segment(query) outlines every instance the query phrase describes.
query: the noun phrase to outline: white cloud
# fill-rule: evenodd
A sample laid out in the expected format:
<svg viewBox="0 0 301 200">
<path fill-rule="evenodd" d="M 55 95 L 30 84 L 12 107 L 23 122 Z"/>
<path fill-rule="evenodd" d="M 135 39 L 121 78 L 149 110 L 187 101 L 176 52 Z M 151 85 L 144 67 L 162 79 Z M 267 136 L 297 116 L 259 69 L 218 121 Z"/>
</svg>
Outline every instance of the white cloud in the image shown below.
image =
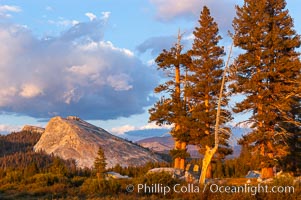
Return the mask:
<svg viewBox="0 0 301 200">
<path fill-rule="evenodd" d="M 0 17 L 8 18 L 12 16 L 9 14 L 8 13 L 12 12 L 17 13 L 22 11 L 20 7 L 16 6 L 6 5 L 0 5 Z"/>
<path fill-rule="evenodd" d="M 183 0 L 179 1 L 167 0 L 150 0 L 150 2 L 156 6 L 157 10 L 157 17 L 159 20 L 168 21 L 179 16 L 189 16 L 198 14 L 199 10 L 201 7 L 201 1 L 199 0 Z"/>
<path fill-rule="evenodd" d="M 154 104 L 154 99 L 149 96 L 158 80 L 155 70 L 144 65 L 130 50 L 117 47 L 111 42 L 103 40 L 103 31 L 105 23 L 97 19 L 89 22 L 80 23 L 70 28 L 57 37 L 50 37 L 46 39 L 37 39 L 30 30 L 21 26 L 12 24 L 0 24 L 0 67 L 0 111 L 20 114 L 40 118 L 47 118 L 56 115 L 76 115 L 87 120 L 100 119 L 104 120 L 130 116 L 134 114 L 144 113 L 144 107 Z"/>
<path fill-rule="evenodd" d="M 183 40 L 190 40 L 191 41 L 195 39 L 195 37 L 193 33 L 191 33 L 188 35 L 183 37 Z"/>
<path fill-rule="evenodd" d="M 94 66 L 89 65 L 85 64 L 83 65 L 79 65 L 81 66 L 75 65 L 67 69 L 69 71 L 75 74 L 81 75 L 83 76 L 87 76 L 92 75 L 98 73 L 98 71 L 96 67 Z"/>
<path fill-rule="evenodd" d="M 154 129 L 169 129 L 173 127 L 173 125 L 164 125 L 160 126 L 155 124 L 157 123 L 151 122 L 153 123 L 149 123 L 139 128 L 139 130 L 143 130 Z"/>
<path fill-rule="evenodd" d="M 23 84 L 20 92 L 20 96 L 21 96 L 25 98 L 31 98 L 41 95 L 43 93 L 42 89 L 38 86 L 34 84 L 30 83 Z"/>
<path fill-rule="evenodd" d="M 125 132 L 132 131 L 136 129 L 135 126 L 127 125 L 123 125 L 125 126 L 116 127 L 111 129 L 111 132 L 115 134 L 124 134 Z"/>
<path fill-rule="evenodd" d="M 178 1 L 170 0 L 149 0 L 151 4 L 155 5 L 156 13 L 156 18 L 161 21 L 168 22 L 180 18 L 197 20 L 202 10 L 203 6 L 207 6 L 210 10 L 212 15 L 215 19 L 219 25 L 220 29 L 221 29 L 226 33 L 231 28 L 231 24 L 232 20 L 235 15 L 235 5 L 241 3 L 243 0 L 236 1 L 238 0 L 217 1 L 219 0 L 208 0 L 204 1 L 198 0 L 182 0 Z"/>
<path fill-rule="evenodd" d="M 4 124 L 0 124 L 0 134 L 6 134 L 8 133 L 20 131 L 22 128 L 22 126 L 16 125 L 10 125 Z"/>
<path fill-rule="evenodd" d="M 21 8 L 17 7 L 18 6 L 3 5 L 1 6 L 0 7 L 0 13 L 9 12 L 21 12 Z"/>
<path fill-rule="evenodd" d="M 129 90 L 133 88 L 133 86 L 128 83 L 131 82 L 131 78 L 126 74 L 122 73 L 121 74 L 111 75 L 107 77 L 107 81 L 110 86 L 116 91 L 124 91 Z"/>
<path fill-rule="evenodd" d="M 126 132 L 135 131 L 151 130 L 158 129 L 170 129 L 174 126 L 173 125 L 169 125 L 159 126 L 154 123 L 149 123 L 143 126 L 137 127 L 130 125 L 129 124 L 118 127 L 115 127 L 111 129 L 111 132 L 114 134 L 125 134 Z"/>
<path fill-rule="evenodd" d="M 53 20 L 48 20 L 48 23 L 53 24 L 59 26 L 67 27 L 74 26 L 80 23 L 79 21 L 75 20 L 70 20 L 62 18 L 59 18 L 57 21 Z"/>
<path fill-rule="evenodd" d="M 102 18 L 105 22 L 106 21 L 109 19 L 111 12 L 107 11 L 106 12 L 102 12 Z"/>
<path fill-rule="evenodd" d="M 95 19 L 98 17 L 96 15 L 90 12 L 88 12 L 84 14 L 90 19 L 90 21 L 96 20 Z"/>
<path fill-rule="evenodd" d="M 81 99 L 82 95 L 81 93 L 77 92 L 77 88 L 73 88 L 71 89 L 68 91 L 67 91 L 63 94 L 63 98 L 62 98 L 67 105 L 68 103 L 68 105 L 72 103 L 72 102 L 76 103 Z"/>
</svg>

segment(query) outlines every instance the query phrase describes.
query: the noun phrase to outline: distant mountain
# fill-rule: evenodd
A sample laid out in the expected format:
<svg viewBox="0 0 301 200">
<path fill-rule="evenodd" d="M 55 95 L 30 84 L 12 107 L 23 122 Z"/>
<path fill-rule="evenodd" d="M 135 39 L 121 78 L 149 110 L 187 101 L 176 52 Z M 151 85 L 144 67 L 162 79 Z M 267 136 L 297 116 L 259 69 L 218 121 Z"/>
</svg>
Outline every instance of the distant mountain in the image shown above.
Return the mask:
<svg viewBox="0 0 301 200">
<path fill-rule="evenodd" d="M 162 128 L 164 129 L 150 129 L 138 130 L 128 131 L 121 135 L 119 136 L 125 139 L 130 140 L 135 142 L 140 140 L 152 137 L 159 137 L 169 135 L 169 133 L 170 129 L 166 129 Z"/>
<path fill-rule="evenodd" d="M 148 148 L 156 152 L 163 153 L 169 153 L 170 150 L 174 148 L 174 139 L 169 135 L 170 136 L 158 137 L 152 137 L 140 140 L 135 143 L 137 143 L 142 146 L 146 148 Z M 192 145 L 188 145 L 188 151 L 190 154 L 192 158 L 200 158 L 200 155 L 196 146 Z M 226 157 L 229 158 L 234 158 L 239 156 L 241 147 L 235 143 L 235 144 L 233 147 L 233 154 Z M 238 134 L 238 130 L 236 133 Z"/>
<path fill-rule="evenodd" d="M 142 146 L 146 148 L 148 148 L 154 151 L 166 153 L 168 153 L 170 149 L 172 149 L 174 146 L 174 141 L 172 137 L 170 136 L 165 136 L 163 137 L 153 137 L 140 140 L 135 143 L 137 143 Z"/>
<path fill-rule="evenodd" d="M 169 153 L 170 150 L 174 148 L 174 139 L 169 135 L 170 136 L 158 137 L 153 137 L 140 140 L 135 143 L 137 143 L 142 146 L 150 149 L 157 152 L 164 153 Z M 188 151 L 190 154 L 192 158 L 199 158 L 200 156 L 196 147 L 197 146 L 189 145 L 188 146 Z"/>
<path fill-rule="evenodd" d="M 245 135 L 251 131 L 251 128 L 245 127 L 247 128 L 237 127 L 231 127 L 232 134 L 231 136 L 232 142 L 233 140 L 235 144 L 234 145 L 238 144 L 237 143 L 237 140 L 241 138 L 242 138 L 243 135 Z"/>
<path fill-rule="evenodd" d="M 70 116 L 66 118 L 58 117 L 52 118 L 48 123 L 45 130 L 40 139 L 34 147 L 35 151 L 43 150 L 48 154 L 53 154 L 65 159 L 75 159 L 79 167 L 86 167 L 91 168 L 97 155 L 99 147 L 103 149 L 107 162 L 107 168 L 113 167 L 118 164 L 122 166 L 135 166 L 142 165 L 148 162 L 164 162 L 159 156 L 140 146 L 113 135 L 104 130 L 78 118 Z"/>
</svg>

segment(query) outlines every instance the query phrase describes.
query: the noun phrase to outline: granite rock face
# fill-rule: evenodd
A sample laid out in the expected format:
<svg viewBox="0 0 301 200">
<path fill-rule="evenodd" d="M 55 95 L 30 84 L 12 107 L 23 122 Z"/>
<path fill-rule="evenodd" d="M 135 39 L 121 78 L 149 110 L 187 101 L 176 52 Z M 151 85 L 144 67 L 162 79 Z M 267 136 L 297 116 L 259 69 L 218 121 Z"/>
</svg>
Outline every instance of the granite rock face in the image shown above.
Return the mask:
<svg viewBox="0 0 301 200">
<path fill-rule="evenodd" d="M 45 129 L 40 127 L 28 125 L 25 125 L 22 129 L 22 131 L 36 132 L 37 133 L 42 134 L 45 130 Z"/>
<path fill-rule="evenodd" d="M 148 150 L 135 144 L 113 135 L 102 129 L 86 122 L 77 117 L 70 116 L 66 118 L 58 117 L 52 118 L 48 123 L 45 130 L 37 144 L 33 147 L 35 151 L 44 151 L 49 154 L 53 154 L 65 159 L 72 159 L 76 160 L 77 166 L 81 168 L 87 167 L 91 168 L 97 155 L 100 146 L 103 150 L 106 158 L 107 168 L 113 167 L 118 164 L 122 166 L 137 166 L 142 165 L 148 162 L 164 162 L 161 158 Z"/>
</svg>

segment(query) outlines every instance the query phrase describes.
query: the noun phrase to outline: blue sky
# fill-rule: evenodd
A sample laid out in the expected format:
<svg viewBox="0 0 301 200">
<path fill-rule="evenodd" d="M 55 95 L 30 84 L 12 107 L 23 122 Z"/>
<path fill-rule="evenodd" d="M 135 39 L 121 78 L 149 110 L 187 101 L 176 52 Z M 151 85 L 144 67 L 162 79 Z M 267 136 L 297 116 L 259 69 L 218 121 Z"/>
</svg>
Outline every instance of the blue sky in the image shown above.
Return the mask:
<svg viewBox="0 0 301 200">
<path fill-rule="evenodd" d="M 18 129 L 25 124 L 44 126 L 48 118 L 57 115 L 65 116 L 76 115 L 109 131 L 118 134 L 122 134 L 127 131 L 133 131 L 157 128 L 154 124 L 148 124 L 148 108 L 155 102 L 156 98 L 152 91 L 161 78 L 152 60 L 165 48 L 169 49 L 176 41 L 176 36 L 179 28 L 184 33 L 183 44 L 188 47 L 192 42 L 192 32 L 197 23 L 198 18 L 203 5 L 207 5 L 220 28 L 220 33 L 224 38 L 221 43 L 227 48 L 231 42 L 227 35 L 227 31 L 231 29 L 231 23 L 235 13 L 234 4 L 242 4 L 242 0 L 229 0 L 225 1 L 215 0 L 181 0 L 177 1 L 167 0 L 89 0 L 85 1 L 75 0 L 46 0 L 42 1 L 32 0 L 0 0 L 0 132 L 4 132 Z M 287 0 L 287 8 L 294 19 L 296 32 L 301 33 L 301 15 L 298 10 L 300 4 L 300 0 Z M 241 116 L 236 116 L 238 122 Z"/>
</svg>

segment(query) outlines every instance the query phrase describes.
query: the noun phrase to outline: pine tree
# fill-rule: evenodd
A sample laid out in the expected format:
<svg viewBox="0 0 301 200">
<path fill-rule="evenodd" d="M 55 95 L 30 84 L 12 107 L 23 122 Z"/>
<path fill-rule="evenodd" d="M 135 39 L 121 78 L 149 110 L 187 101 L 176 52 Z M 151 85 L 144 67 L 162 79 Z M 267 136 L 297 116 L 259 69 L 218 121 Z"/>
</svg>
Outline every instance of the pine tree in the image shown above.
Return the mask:
<svg viewBox="0 0 301 200">
<path fill-rule="evenodd" d="M 236 71 L 235 76 L 235 80 L 231 87 L 234 93 L 244 93 L 245 99 L 241 102 L 236 104 L 234 111 L 237 113 L 251 111 L 252 115 L 248 121 L 252 125 L 253 131 L 244 138 L 249 144 L 253 144 L 253 152 L 261 155 L 262 162 L 261 167 L 263 168 L 275 165 L 275 160 L 281 161 L 281 159 L 288 155 L 291 150 L 296 144 L 296 139 L 300 138 L 300 110 L 296 113 L 296 108 L 300 108 L 300 96 L 297 95 L 300 88 L 300 74 L 301 66 L 298 53 L 294 50 L 300 46 L 300 36 L 293 30 L 293 20 L 285 8 L 286 4 L 284 0 L 265 0 L 259 1 L 249 0 L 245 0 L 243 7 L 236 6 L 236 16 L 233 21 L 234 33 L 234 45 L 243 49 L 243 53 L 238 56 L 233 66 Z"/>
<path fill-rule="evenodd" d="M 186 103 L 183 94 L 184 81 L 184 77 L 182 72 L 186 69 L 189 62 L 189 57 L 185 53 L 181 54 L 183 47 L 180 43 L 181 37 L 179 32 L 177 44 L 168 51 L 164 49 L 162 53 L 156 58 L 156 62 L 158 66 L 158 70 L 161 70 L 168 73 L 168 80 L 164 83 L 155 88 L 155 92 L 163 94 L 163 97 L 149 110 L 150 116 L 150 121 L 155 121 L 157 125 L 162 125 L 166 124 L 170 125 L 173 124 L 174 126 L 171 131 L 171 134 L 175 140 L 175 149 L 170 152 L 174 154 L 175 160 L 174 167 L 184 169 L 184 165 L 185 157 L 187 157 L 186 145 L 189 140 L 188 131 L 186 127 L 187 119 L 187 114 Z"/>
<path fill-rule="evenodd" d="M 185 92 L 189 103 L 190 111 L 190 120 L 189 127 L 191 140 L 190 143 L 198 146 L 202 155 L 206 150 L 206 145 L 210 147 L 214 147 L 214 127 L 216 122 L 217 106 L 222 81 L 223 69 L 224 65 L 223 58 L 225 55 L 224 48 L 217 45 L 222 38 L 218 33 L 218 25 L 210 15 L 209 9 L 205 6 L 201 13 L 199 21 L 199 27 L 196 27 L 193 33 L 195 37 L 192 48 L 188 53 L 190 55 L 192 63 L 189 68 L 188 83 Z M 219 133 L 219 140 L 220 146 L 218 150 L 220 158 L 222 158 L 226 155 L 232 153 L 232 151 L 229 147 L 228 142 L 230 135 L 230 129 L 224 125 L 232 119 L 230 112 L 223 108 L 221 113 L 220 124 L 225 131 Z M 222 102 L 224 108 L 228 103 L 228 97 L 223 95 Z"/>
<path fill-rule="evenodd" d="M 98 179 L 102 179 L 104 177 L 104 173 L 106 168 L 107 162 L 106 164 L 106 159 L 103 151 L 101 147 L 100 146 L 97 154 L 97 158 L 96 156 L 94 163 L 94 168 L 97 174 Z"/>
</svg>

